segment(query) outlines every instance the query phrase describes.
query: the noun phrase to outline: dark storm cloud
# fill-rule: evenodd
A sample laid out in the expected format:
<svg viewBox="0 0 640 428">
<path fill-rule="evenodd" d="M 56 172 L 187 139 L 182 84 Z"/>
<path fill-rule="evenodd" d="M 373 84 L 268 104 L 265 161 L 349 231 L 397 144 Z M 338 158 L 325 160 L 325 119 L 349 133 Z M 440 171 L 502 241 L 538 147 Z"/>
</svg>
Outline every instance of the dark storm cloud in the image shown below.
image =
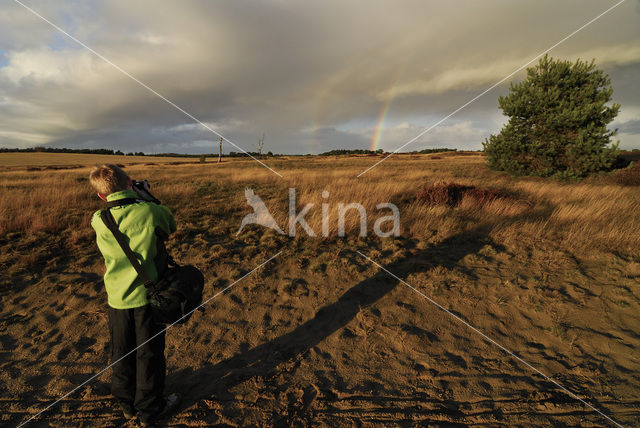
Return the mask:
<svg viewBox="0 0 640 428">
<path fill-rule="evenodd" d="M 538 2 L 467 2 L 463 5 L 442 2 L 402 1 L 301 2 L 295 1 L 241 2 L 234 1 L 130 2 L 120 1 L 64 2 L 32 1 L 31 5 L 151 87 L 248 150 L 255 150 L 256 137 L 266 132 L 268 151 L 300 153 L 316 152 L 345 147 L 368 147 L 382 111 L 387 111 L 380 145 L 388 150 L 394 148 L 450 112 L 607 8 L 601 1 Z M 216 148 L 217 137 L 199 126 L 191 126 L 191 120 L 107 64 L 67 40 L 17 4 L 9 4 L 0 15 L 0 50 L 4 59 L 0 69 L 0 146 L 31 146 L 39 144 L 80 147 L 111 147 L 129 151 L 205 151 L 209 141 Z M 594 58 L 612 76 L 615 100 L 623 104 L 619 122 L 640 118 L 636 85 L 640 54 L 638 11 L 632 2 L 621 6 L 553 51 L 552 56 Z M 478 147 L 483 137 L 499 130 L 503 120 L 497 107 L 497 97 L 508 89 L 507 81 L 444 124 L 441 133 L 423 137 L 407 150 L 438 144 L 436 137 L 461 147 Z"/>
</svg>

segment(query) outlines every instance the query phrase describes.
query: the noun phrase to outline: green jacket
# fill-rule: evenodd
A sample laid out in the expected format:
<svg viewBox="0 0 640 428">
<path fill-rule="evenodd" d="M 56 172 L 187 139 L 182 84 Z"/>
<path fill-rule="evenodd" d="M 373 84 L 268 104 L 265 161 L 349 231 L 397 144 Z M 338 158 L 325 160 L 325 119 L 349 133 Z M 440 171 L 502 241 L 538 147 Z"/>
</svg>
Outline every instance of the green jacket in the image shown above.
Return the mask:
<svg viewBox="0 0 640 428">
<path fill-rule="evenodd" d="M 163 270 L 166 266 L 166 253 L 162 251 L 163 243 L 159 235 L 165 239 L 176 230 L 175 220 L 171 212 L 167 207 L 149 202 L 140 202 L 111 208 L 111 212 L 119 229 L 129 240 L 129 245 L 152 282 L 157 280 L 159 270 Z M 104 282 L 108 297 L 108 305 L 117 309 L 125 309 L 143 306 L 147 304 L 147 290 L 110 230 L 105 226 L 100 217 L 101 211 L 97 211 L 92 217 L 91 224 L 96 233 L 97 245 L 105 259 L 106 271 L 104 278 Z M 126 190 L 107 195 L 107 201 L 140 197 L 132 190 Z"/>
</svg>

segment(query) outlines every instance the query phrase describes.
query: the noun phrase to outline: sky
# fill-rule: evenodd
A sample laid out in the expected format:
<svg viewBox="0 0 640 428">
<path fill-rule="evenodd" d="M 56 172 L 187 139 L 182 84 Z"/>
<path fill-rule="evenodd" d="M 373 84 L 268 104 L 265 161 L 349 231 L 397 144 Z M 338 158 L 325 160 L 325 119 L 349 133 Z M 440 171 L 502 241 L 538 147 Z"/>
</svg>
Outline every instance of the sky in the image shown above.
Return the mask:
<svg viewBox="0 0 640 428">
<path fill-rule="evenodd" d="M 181 108 L 246 151 L 257 151 L 257 139 L 265 134 L 264 151 L 295 154 L 318 153 L 334 149 L 396 149 L 550 47 L 617 2 L 601 0 L 527 1 L 493 0 L 425 1 L 402 0 L 298 1 L 291 0 L 239 1 L 67 1 L 21 0 L 37 12 Z M 4 0 L 0 8 L 0 147 L 35 147 L 104 148 L 151 153 L 217 153 L 218 136 L 13 1 Z M 640 148 L 640 1 L 628 0 L 550 51 L 552 58 L 594 60 L 611 77 L 614 101 L 622 105 L 619 115 L 609 128 L 617 128 L 621 149 Z M 521 81 L 526 74 L 522 70 L 413 142 L 402 151 L 441 147 L 478 150 L 487 136 L 498 133 L 506 121 L 498 106 L 498 96 L 507 94 L 510 82 Z M 227 142 L 224 151 L 241 151 Z"/>
</svg>

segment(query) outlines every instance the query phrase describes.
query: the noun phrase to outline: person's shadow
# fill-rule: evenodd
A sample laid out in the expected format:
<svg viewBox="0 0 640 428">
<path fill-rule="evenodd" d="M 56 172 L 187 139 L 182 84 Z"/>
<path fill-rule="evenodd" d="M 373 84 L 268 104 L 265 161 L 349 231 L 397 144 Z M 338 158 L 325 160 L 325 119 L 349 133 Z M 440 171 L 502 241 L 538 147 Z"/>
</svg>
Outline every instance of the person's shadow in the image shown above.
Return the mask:
<svg viewBox="0 0 640 428">
<path fill-rule="evenodd" d="M 183 394 L 182 408 L 187 408 L 201 400 L 210 399 L 229 399 L 229 389 L 254 377 L 267 378 L 277 373 L 278 366 L 301 357 L 311 348 L 318 344 L 333 333 L 346 326 L 362 309 L 370 306 L 397 287 L 401 283 L 383 270 L 348 289 L 334 302 L 319 309 L 313 318 L 288 333 L 240 353 L 216 364 L 208 364 L 196 370 L 189 368 L 168 375 L 167 383 Z M 503 248 L 492 242 L 488 236 L 491 226 L 481 225 L 472 230 L 454 235 L 437 244 L 424 249 L 416 249 L 414 240 L 406 240 L 404 248 L 410 250 L 411 255 L 383 267 L 403 279 L 416 271 L 426 271 L 436 266 L 441 266 L 451 269 L 465 256 L 476 253 L 488 243 L 499 251 Z M 362 263 L 372 263 L 354 252 L 355 257 L 362 258 Z"/>
</svg>

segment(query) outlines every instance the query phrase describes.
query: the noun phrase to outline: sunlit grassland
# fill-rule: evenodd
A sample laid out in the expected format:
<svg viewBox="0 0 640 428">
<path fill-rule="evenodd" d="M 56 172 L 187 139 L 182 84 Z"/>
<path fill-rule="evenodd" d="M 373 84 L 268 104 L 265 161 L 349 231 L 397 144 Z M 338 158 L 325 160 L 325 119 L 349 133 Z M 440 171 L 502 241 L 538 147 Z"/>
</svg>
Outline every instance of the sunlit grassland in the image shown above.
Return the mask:
<svg viewBox="0 0 640 428">
<path fill-rule="evenodd" d="M 480 226 L 488 228 L 492 235 L 510 239 L 527 236 L 552 240 L 568 248 L 594 247 L 623 252 L 632 251 L 640 245 L 640 218 L 633 214 L 640 211 L 640 192 L 637 187 L 621 186 L 604 176 L 577 182 L 563 182 L 550 179 L 520 178 L 489 170 L 481 155 L 439 155 L 398 155 L 390 158 L 358 179 L 357 174 L 381 158 L 377 157 L 295 157 L 264 160 L 284 177 L 283 179 L 251 160 L 239 160 L 217 164 L 213 162 L 187 164 L 129 164 L 124 169 L 135 179 L 148 178 L 155 194 L 174 211 L 183 224 L 199 227 L 214 227 L 236 232 L 242 216 L 251 211 L 246 204 L 244 190 L 250 186 L 263 199 L 278 223 L 287 230 L 289 189 L 294 187 L 298 207 L 314 203 L 305 219 L 318 236 L 322 233 L 322 203 L 328 204 L 329 213 L 329 236 L 336 237 L 338 230 L 337 212 L 339 203 L 358 202 L 366 208 L 369 232 L 376 218 L 390 214 L 388 210 L 377 210 L 376 204 L 391 202 L 399 206 L 401 213 L 401 235 L 411 237 L 446 236 Z M 72 169 L 30 171 L 25 168 L 0 171 L 0 233 L 49 231 L 69 235 L 89 233 L 90 213 L 103 206 L 90 187 L 87 178 L 90 166 Z M 415 197 L 420 185 L 444 182 L 506 191 L 513 197 L 483 203 L 467 198 L 455 207 L 426 204 Z M 357 235 L 361 226 L 356 210 L 346 215 L 346 234 Z M 93 155 L 92 164 L 106 158 Z M 322 198 L 323 189 L 329 192 L 329 198 Z"/>
</svg>

